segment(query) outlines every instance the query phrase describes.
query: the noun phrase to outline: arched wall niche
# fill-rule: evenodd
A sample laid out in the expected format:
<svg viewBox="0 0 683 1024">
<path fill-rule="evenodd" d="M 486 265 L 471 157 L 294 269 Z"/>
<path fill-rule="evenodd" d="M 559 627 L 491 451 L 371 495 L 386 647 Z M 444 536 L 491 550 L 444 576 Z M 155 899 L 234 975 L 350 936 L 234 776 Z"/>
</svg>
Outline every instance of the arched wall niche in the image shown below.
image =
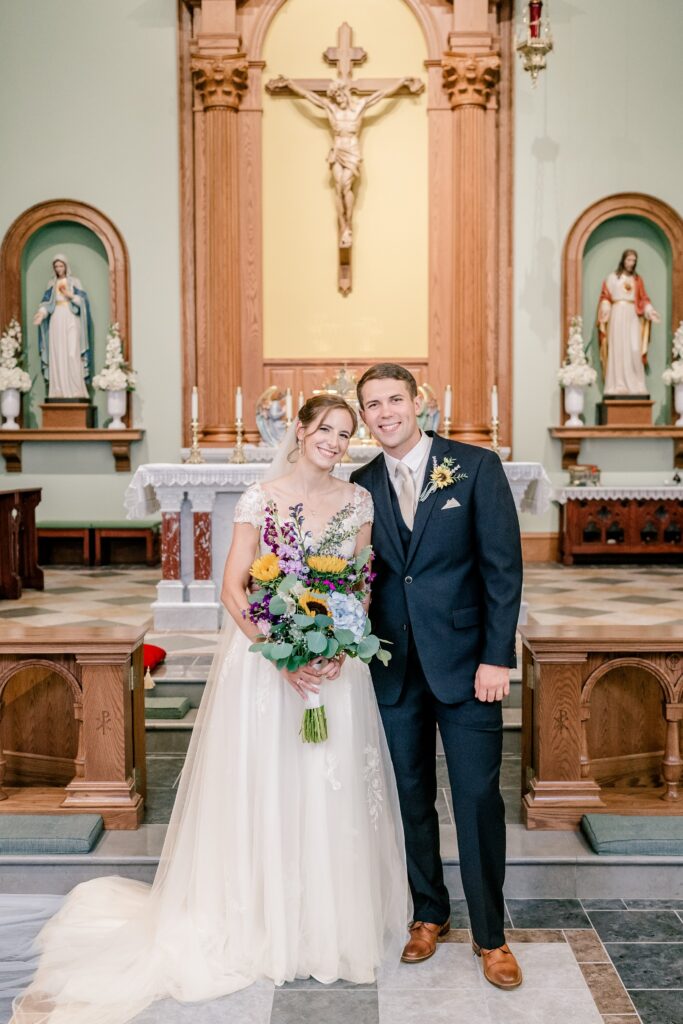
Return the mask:
<svg viewBox="0 0 683 1024">
<path fill-rule="evenodd" d="M 98 237 L 106 252 L 109 268 L 110 314 L 112 322 L 119 322 L 126 358 L 131 360 L 131 336 L 129 288 L 129 259 L 126 244 L 119 230 L 107 216 L 96 208 L 75 200 L 51 200 L 33 206 L 20 214 L 7 231 L 0 249 L 0 322 L 4 326 L 12 316 L 21 316 L 21 284 L 22 256 L 26 245 L 33 235 L 44 226 L 62 221 L 77 223 L 89 229 Z"/>
<path fill-rule="evenodd" d="M 635 217 L 651 223 L 663 234 L 671 249 L 671 322 L 664 325 L 667 342 L 683 317 L 683 219 L 670 205 L 650 195 L 632 192 L 616 194 L 600 199 L 581 213 L 570 230 L 564 245 L 562 265 L 562 298 L 560 344 L 560 363 L 564 358 L 569 317 L 581 314 L 583 307 L 583 261 L 586 248 L 596 230 L 608 221 L 621 217 Z M 584 325 L 584 337 L 588 332 L 588 325 Z"/>
<path fill-rule="evenodd" d="M 125 360 L 132 361 L 132 348 L 129 289 L 129 256 L 123 236 L 111 220 L 101 210 L 76 200 L 64 199 L 38 203 L 20 214 L 7 231 L 0 249 L 0 327 L 4 328 L 13 316 L 26 324 L 31 322 L 30 310 L 22 310 L 22 285 L 23 257 L 27 246 L 40 230 L 50 225 L 67 222 L 83 226 L 94 234 L 104 249 L 108 265 L 109 321 L 119 323 Z M 124 420 L 128 426 L 130 413 L 130 400 Z M 101 355 L 104 355 L 104 338 L 101 338 Z M 100 398 L 98 404 L 104 409 L 104 399 Z M 93 367 L 93 374 L 101 369 L 98 365 Z"/>
<path fill-rule="evenodd" d="M 501 396 L 501 442 L 510 443 L 512 382 L 512 151 L 514 48 L 514 0 L 396 0 L 413 14 L 427 43 L 423 77 L 427 85 L 428 149 L 428 356 L 419 369 L 436 388 L 453 381 L 455 414 L 450 436 L 482 444 L 490 440 L 490 388 L 496 382 Z M 252 410 L 274 367 L 263 366 L 262 82 L 282 69 L 265 68 L 263 50 L 269 27 L 288 0 L 178 0 L 181 167 L 182 306 L 184 357 L 184 421 L 188 432 L 191 387 L 198 384 L 203 415 L 200 436 L 204 444 L 224 445 L 235 440 L 232 396 L 237 383 L 244 388 L 247 439 L 257 439 Z M 316 374 L 327 374 L 329 360 L 309 360 L 306 381 L 316 388 Z M 282 387 L 301 360 L 292 357 L 278 382 Z M 344 360 L 355 371 L 365 362 L 361 358 Z M 287 73 L 298 74 L 294 58 Z"/>
</svg>

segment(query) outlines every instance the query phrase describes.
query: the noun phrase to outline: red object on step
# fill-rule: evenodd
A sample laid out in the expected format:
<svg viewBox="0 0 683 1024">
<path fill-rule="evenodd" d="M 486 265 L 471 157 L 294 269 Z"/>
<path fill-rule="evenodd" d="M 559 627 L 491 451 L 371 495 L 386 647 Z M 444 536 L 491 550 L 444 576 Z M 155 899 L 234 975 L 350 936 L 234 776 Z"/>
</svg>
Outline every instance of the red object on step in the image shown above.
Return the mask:
<svg viewBox="0 0 683 1024">
<path fill-rule="evenodd" d="M 167 652 L 161 647 L 154 645 L 144 643 L 144 667 L 145 671 L 148 669 L 152 670 L 164 661 Z"/>
</svg>

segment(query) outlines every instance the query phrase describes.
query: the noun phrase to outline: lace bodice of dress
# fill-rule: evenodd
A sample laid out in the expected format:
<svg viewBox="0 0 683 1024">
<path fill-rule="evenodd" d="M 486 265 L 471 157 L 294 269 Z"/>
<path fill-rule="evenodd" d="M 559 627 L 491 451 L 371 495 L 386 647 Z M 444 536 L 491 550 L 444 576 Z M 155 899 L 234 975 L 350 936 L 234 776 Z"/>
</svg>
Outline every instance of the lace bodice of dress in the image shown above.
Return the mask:
<svg viewBox="0 0 683 1024">
<path fill-rule="evenodd" d="M 359 485 L 354 484 L 352 494 L 348 502 L 331 517 L 320 532 L 308 532 L 307 537 L 311 553 L 321 551 L 329 543 L 332 550 L 324 553 L 332 553 L 348 558 L 354 554 L 357 534 L 363 525 L 373 522 L 374 510 L 371 494 Z M 262 530 L 267 506 L 275 510 L 281 522 L 291 521 L 288 508 L 286 513 L 267 494 L 260 484 L 254 484 L 245 491 L 238 501 L 234 516 L 234 522 L 246 522 Z M 262 553 L 268 550 L 264 545 L 261 531 L 259 546 Z"/>
</svg>

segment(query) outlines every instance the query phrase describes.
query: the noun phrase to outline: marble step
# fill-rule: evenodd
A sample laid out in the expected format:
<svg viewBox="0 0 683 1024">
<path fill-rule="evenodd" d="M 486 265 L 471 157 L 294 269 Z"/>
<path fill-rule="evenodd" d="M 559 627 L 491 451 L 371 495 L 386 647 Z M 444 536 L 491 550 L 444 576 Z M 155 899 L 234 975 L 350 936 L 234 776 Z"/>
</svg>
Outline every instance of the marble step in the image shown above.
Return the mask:
<svg viewBox="0 0 683 1024">
<path fill-rule="evenodd" d="M 592 899 L 597 898 L 683 899 L 683 857 L 653 857 L 599 856 L 593 853 L 579 832 L 527 831 L 524 826 L 511 824 L 507 829 L 507 863 L 505 893 L 508 898 Z M 77 883 L 96 877 L 115 874 L 148 882 L 153 880 L 166 830 L 166 825 L 144 825 L 136 831 L 107 831 L 93 852 L 87 855 L 51 856 L 0 856 L 0 893 L 66 893 Z M 442 826 L 441 840 L 446 880 L 452 899 L 462 898 L 457 845 L 453 826 Z"/>
</svg>

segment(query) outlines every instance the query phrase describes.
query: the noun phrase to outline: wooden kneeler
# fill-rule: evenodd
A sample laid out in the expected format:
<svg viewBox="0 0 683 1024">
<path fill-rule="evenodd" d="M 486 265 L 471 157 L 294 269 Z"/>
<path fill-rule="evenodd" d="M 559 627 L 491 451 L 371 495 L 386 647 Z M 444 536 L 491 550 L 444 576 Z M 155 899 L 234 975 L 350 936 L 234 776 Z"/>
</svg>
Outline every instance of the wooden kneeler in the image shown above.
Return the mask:
<svg viewBox="0 0 683 1024">
<path fill-rule="evenodd" d="M 78 626 L 33 628 L 7 624 L 0 635 L 0 813 L 41 814 L 99 812 L 107 829 L 134 829 L 141 825 L 146 791 L 143 647 L 145 626 L 97 627 Z"/>
</svg>

